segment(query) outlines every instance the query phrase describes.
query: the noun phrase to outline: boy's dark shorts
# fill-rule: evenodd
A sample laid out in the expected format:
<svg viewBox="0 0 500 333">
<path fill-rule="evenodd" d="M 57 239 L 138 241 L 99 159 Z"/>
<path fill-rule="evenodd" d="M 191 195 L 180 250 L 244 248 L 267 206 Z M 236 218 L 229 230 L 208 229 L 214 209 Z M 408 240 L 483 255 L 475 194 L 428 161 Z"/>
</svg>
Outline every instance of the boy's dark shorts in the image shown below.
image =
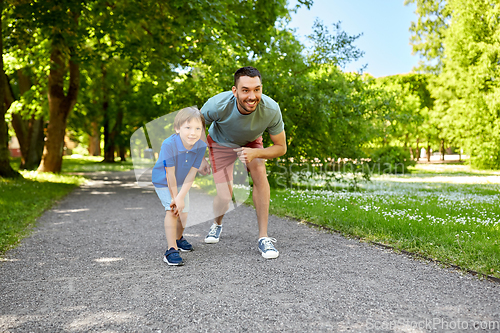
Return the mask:
<svg viewBox="0 0 500 333">
<path fill-rule="evenodd" d="M 233 170 L 235 161 L 238 157 L 237 153 L 231 148 L 227 147 L 217 144 L 208 134 L 207 139 L 209 150 L 209 155 L 213 173 L 215 184 L 231 182 L 233 179 Z M 254 148 L 263 148 L 263 140 L 261 135 L 260 137 L 253 141 L 243 146 L 243 147 Z"/>
</svg>

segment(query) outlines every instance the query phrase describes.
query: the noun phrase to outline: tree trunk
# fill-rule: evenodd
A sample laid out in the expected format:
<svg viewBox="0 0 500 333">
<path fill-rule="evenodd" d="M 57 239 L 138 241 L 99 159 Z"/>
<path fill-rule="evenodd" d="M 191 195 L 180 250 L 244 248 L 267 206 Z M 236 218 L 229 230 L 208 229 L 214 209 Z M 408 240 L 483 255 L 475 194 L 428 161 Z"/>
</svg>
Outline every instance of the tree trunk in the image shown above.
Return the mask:
<svg viewBox="0 0 500 333">
<path fill-rule="evenodd" d="M 421 157 L 419 143 L 419 139 L 417 136 L 416 143 L 416 161 L 419 161 L 420 157 Z"/>
<path fill-rule="evenodd" d="M 91 123 L 92 130 L 92 134 L 89 138 L 89 155 L 92 156 L 101 156 L 100 139 L 101 134 L 100 131 L 99 124 L 96 120 Z"/>
<path fill-rule="evenodd" d="M 20 169 L 34 170 L 38 167 L 41 161 L 44 141 L 43 124 L 43 117 L 37 118 L 33 115 L 29 120 L 23 119 L 19 113 L 12 113 L 12 125 L 16 133 L 22 155 Z M 24 75 L 23 70 L 18 70 L 19 84 L 20 94 L 22 95 L 30 89 L 32 85 L 28 76 Z M 15 99 L 7 77 L 7 89 L 5 89 L 6 96 L 5 101 L 9 107 Z"/>
<path fill-rule="evenodd" d="M 14 178 L 22 176 L 17 172 L 13 170 L 10 164 L 10 153 L 8 147 L 8 129 L 7 124 L 5 120 L 5 116 L 7 109 L 5 101 L 5 88 L 7 83 L 3 65 L 3 37 L 1 29 L 0 30 L 0 177 L 5 177 Z M 2 26 L 3 8 L 4 4 L 3 0 L 0 0 L 0 27 Z"/>
<path fill-rule="evenodd" d="M 119 151 L 121 162 L 126 162 L 126 147 L 123 145 L 122 144 L 119 148 Z"/>
<path fill-rule="evenodd" d="M 42 116 L 37 119 L 33 116 L 29 123 L 28 133 L 29 135 L 29 145 L 28 150 L 24 164 L 20 164 L 22 169 L 31 170 L 36 170 L 41 163 L 44 146 L 44 120 Z"/>
<path fill-rule="evenodd" d="M 441 139 L 440 146 L 440 160 L 444 161 L 445 152 L 444 143 L 445 145 L 444 139 Z"/>
<path fill-rule="evenodd" d="M 51 61 L 51 67 L 49 75 L 48 95 L 49 109 L 49 124 L 47 130 L 47 136 L 43 153 L 42 161 L 38 169 L 39 172 L 61 172 L 64 141 L 67 119 L 70 112 L 76 103 L 79 86 L 79 65 L 69 59 L 69 71 L 70 75 L 68 93 L 64 95 L 64 80 L 67 70 L 66 62 L 62 51 L 59 45 L 52 44 Z"/>
<path fill-rule="evenodd" d="M 428 141 L 427 150 L 427 161 L 430 162 L 431 158 L 431 148 L 429 143 Z"/>
<path fill-rule="evenodd" d="M 111 127 L 111 118 L 109 112 L 109 104 L 107 91 L 106 76 L 107 72 L 105 67 L 103 64 L 101 68 L 103 77 L 103 113 L 104 121 L 103 119 L 104 149 L 104 158 L 103 162 L 111 163 L 115 163 L 115 136 Z"/>
</svg>

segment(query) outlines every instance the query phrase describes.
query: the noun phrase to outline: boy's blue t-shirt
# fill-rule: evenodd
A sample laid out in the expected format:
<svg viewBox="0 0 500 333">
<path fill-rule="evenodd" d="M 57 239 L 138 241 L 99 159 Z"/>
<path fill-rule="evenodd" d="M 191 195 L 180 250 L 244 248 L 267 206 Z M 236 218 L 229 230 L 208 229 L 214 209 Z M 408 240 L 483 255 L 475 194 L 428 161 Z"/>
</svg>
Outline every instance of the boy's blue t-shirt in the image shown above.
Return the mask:
<svg viewBox="0 0 500 333">
<path fill-rule="evenodd" d="M 159 188 L 168 186 L 165 167 L 175 167 L 175 174 L 177 185 L 178 187 L 182 185 L 192 166 L 198 170 L 204 157 L 207 144 L 201 140 L 198 140 L 194 145 L 191 150 L 187 150 L 183 145 L 180 137 L 178 134 L 174 134 L 163 141 L 158 159 L 152 171 L 152 181 L 155 187 Z"/>
</svg>

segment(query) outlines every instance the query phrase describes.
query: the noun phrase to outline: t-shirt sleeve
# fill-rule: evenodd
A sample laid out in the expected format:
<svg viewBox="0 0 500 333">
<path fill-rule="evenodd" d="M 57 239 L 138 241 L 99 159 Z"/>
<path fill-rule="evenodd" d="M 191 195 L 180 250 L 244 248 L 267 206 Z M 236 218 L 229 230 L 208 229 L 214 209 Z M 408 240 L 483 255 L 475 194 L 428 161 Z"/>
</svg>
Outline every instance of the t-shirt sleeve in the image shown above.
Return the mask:
<svg viewBox="0 0 500 333">
<path fill-rule="evenodd" d="M 218 121 L 220 117 L 219 118 L 218 110 L 215 99 L 212 97 L 204 104 L 201 110 L 200 110 L 205 119 L 205 121 L 206 125 L 210 125 L 213 121 Z"/>
<path fill-rule="evenodd" d="M 194 161 L 193 166 L 194 168 L 199 169 L 203 160 L 207 146 L 204 143 L 204 146 L 197 149 L 196 157 Z"/>
<path fill-rule="evenodd" d="M 175 142 L 173 140 L 170 142 L 166 142 L 162 144 L 161 150 L 159 156 L 159 160 L 163 162 L 165 167 L 171 167 L 175 166 L 176 157 L 175 150 L 173 146 L 174 144 L 175 146 Z"/>
<path fill-rule="evenodd" d="M 279 106 L 277 106 L 277 110 L 275 113 L 273 118 L 267 127 L 269 134 L 274 135 L 280 134 L 284 129 L 284 123 L 282 119 L 282 115 Z"/>
</svg>

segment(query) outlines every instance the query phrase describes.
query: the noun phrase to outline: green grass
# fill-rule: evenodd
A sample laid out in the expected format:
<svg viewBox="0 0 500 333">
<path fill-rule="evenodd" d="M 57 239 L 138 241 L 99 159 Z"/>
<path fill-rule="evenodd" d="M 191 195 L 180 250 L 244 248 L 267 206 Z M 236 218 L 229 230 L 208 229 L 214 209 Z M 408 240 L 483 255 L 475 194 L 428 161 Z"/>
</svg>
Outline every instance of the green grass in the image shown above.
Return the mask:
<svg viewBox="0 0 500 333">
<path fill-rule="evenodd" d="M 89 156 L 85 157 L 81 156 L 77 157 L 63 156 L 62 173 L 81 173 L 103 171 L 127 171 L 133 169 L 133 164 L 130 158 L 125 162 L 121 162 L 119 158 L 115 159 L 115 163 L 106 163 L 102 162 L 103 158 L 101 157 L 91 157 Z"/>
<path fill-rule="evenodd" d="M 0 255 L 14 246 L 23 238 L 28 235 L 36 220 L 43 212 L 53 206 L 54 203 L 69 193 L 77 186 L 83 183 L 85 179 L 81 177 L 73 176 L 48 174 L 37 174 L 36 172 L 20 171 L 25 179 L 6 179 L 0 178 L 0 209 L 2 213 L 0 216 Z"/>
<path fill-rule="evenodd" d="M 363 186 L 362 191 L 352 192 L 339 190 L 329 191 L 313 189 L 272 189 L 270 213 L 289 216 L 305 220 L 337 230 L 346 235 L 390 245 L 398 249 L 408 251 L 496 277 L 500 277 L 500 184 L 462 184 L 431 181 L 422 174 L 414 174 L 411 182 L 397 182 L 407 176 L 381 178 Z M 474 181 L 481 182 L 481 177 L 472 177 Z M 459 182 L 465 181 L 471 177 L 464 176 Z M 446 172 L 440 171 L 438 175 L 446 175 Z"/>
</svg>

